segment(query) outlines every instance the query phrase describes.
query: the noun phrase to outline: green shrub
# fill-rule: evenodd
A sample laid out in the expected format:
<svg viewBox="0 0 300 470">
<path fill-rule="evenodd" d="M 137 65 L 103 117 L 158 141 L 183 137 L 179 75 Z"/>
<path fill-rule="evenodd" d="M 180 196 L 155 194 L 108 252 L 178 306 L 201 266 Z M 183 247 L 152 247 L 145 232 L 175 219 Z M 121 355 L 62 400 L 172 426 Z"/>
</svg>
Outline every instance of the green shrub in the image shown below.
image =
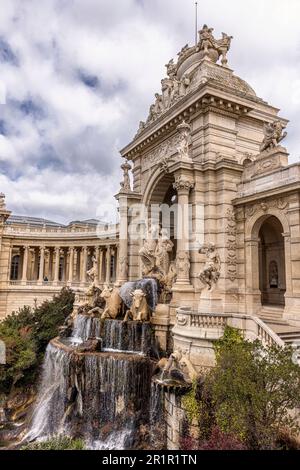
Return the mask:
<svg viewBox="0 0 300 470">
<path fill-rule="evenodd" d="M 85 445 L 83 440 L 79 439 L 73 439 L 66 436 L 56 436 L 46 441 L 38 442 L 34 442 L 21 447 L 21 450 L 31 450 L 29 451 L 36 450 L 85 450 Z"/>
<path fill-rule="evenodd" d="M 292 349 L 288 347 L 283 348 L 275 346 L 265 348 L 260 341 L 251 342 L 244 339 L 240 332 L 234 328 L 226 327 L 223 337 L 215 343 L 216 365 L 206 376 L 193 385 L 192 389 L 183 400 L 189 420 L 197 419 L 200 430 L 200 446 L 207 445 L 212 446 L 212 434 L 214 429 L 218 429 L 221 436 L 229 436 L 241 443 L 248 449 L 270 449 L 287 448 L 300 431 L 296 416 L 292 412 L 299 407 L 300 397 L 300 367 L 292 361 Z M 289 438 L 284 440 L 282 436 L 282 429 Z"/>
<path fill-rule="evenodd" d="M 63 324 L 67 316 L 72 312 L 74 299 L 74 294 L 70 289 L 64 288 L 58 295 L 54 296 L 53 300 L 43 302 L 41 306 L 34 308 L 26 306 L 4 319 L 0 324 L 0 339 L 6 344 L 6 365 L 0 365 L 0 394 L 8 395 L 12 388 L 17 385 L 21 387 L 31 384 L 36 380 L 39 366 L 42 362 L 45 350 L 48 343 L 53 337 L 57 336 L 59 327 Z"/>
</svg>

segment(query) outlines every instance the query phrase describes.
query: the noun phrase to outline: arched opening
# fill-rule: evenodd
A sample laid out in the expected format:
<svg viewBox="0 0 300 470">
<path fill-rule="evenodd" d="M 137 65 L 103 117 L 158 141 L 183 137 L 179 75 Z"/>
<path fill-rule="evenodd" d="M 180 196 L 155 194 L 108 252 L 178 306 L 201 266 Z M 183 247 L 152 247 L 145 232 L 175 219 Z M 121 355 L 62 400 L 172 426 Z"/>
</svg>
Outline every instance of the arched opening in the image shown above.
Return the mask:
<svg viewBox="0 0 300 470">
<path fill-rule="evenodd" d="M 259 231 L 259 286 L 261 294 L 261 301 L 262 305 L 271 305 L 284 306 L 285 302 L 284 296 L 286 289 L 285 258 L 284 248 L 283 227 L 279 220 L 274 216 L 269 216 L 262 224 Z"/>
<path fill-rule="evenodd" d="M 167 173 L 157 183 L 152 193 L 148 206 L 148 217 L 151 221 L 154 224 L 165 230 L 169 239 L 173 242 L 173 248 L 170 254 L 170 261 L 174 261 L 176 257 L 177 242 L 176 235 L 177 213 L 177 192 L 173 187 L 174 179 L 174 175 Z"/>
</svg>

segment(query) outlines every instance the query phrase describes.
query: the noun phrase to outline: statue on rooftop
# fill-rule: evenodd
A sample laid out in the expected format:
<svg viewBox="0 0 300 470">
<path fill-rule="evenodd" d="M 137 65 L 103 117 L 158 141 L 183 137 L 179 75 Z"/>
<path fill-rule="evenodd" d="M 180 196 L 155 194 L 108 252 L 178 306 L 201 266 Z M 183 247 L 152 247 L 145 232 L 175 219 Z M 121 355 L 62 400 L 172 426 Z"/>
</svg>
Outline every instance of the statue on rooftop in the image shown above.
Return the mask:
<svg viewBox="0 0 300 470">
<path fill-rule="evenodd" d="M 221 62 L 223 66 L 227 66 L 227 53 L 230 49 L 231 41 L 233 38 L 232 36 L 228 36 L 226 33 L 222 33 L 222 38 L 218 40 L 215 39 L 213 33 L 214 28 L 210 28 L 205 24 L 199 32 L 199 41 L 196 48 L 197 52 L 202 52 L 204 57 L 206 57 L 215 62 L 222 56 Z"/>
<path fill-rule="evenodd" d="M 286 126 L 284 126 L 280 120 L 275 120 L 274 122 L 266 124 L 264 128 L 264 138 L 260 148 L 260 152 L 261 152 L 272 149 L 278 146 L 279 143 L 286 137 L 287 133 L 288 132 L 283 132 Z"/>
<path fill-rule="evenodd" d="M 127 161 L 121 165 L 121 169 L 123 170 L 123 181 L 120 183 L 122 192 L 123 191 L 131 191 L 131 187 L 129 173 L 130 168 L 131 170 L 131 166 Z"/>
</svg>

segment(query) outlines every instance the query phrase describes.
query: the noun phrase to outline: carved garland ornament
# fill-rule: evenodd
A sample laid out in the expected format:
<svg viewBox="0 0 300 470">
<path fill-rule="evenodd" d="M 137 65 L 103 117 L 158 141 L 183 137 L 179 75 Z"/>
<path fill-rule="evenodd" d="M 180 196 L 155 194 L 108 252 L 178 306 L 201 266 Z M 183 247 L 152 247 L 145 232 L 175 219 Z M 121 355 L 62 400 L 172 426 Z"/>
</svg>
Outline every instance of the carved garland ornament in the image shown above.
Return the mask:
<svg viewBox="0 0 300 470">
<path fill-rule="evenodd" d="M 235 213 L 233 209 L 228 209 L 226 214 L 227 222 L 226 232 L 227 234 L 227 246 L 226 244 L 227 252 L 226 262 L 227 270 L 227 275 L 231 282 L 235 282 L 237 275 L 237 260 L 236 249 L 237 245 L 236 238 L 237 229 Z"/>
</svg>

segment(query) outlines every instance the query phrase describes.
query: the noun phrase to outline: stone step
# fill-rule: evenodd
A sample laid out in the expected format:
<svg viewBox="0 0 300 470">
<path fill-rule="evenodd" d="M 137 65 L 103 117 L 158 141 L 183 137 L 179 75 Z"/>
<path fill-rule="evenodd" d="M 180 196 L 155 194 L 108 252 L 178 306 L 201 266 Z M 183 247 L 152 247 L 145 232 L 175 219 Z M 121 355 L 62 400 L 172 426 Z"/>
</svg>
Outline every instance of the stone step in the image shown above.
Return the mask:
<svg viewBox="0 0 300 470">
<path fill-rule="evenodd" d="M 271 329 L 287 344 L 290 345 L 295 342 L 300 342 L 300 328 L 292 326 L 286 323 L 266 322 Z"/>
<path fill-rule="evenodd" d="M 261 319 L 267 323 L 271 322 L 273 323 L 282 324 L 286 324 L 286 322 L 282 319 L 283 313 L 283 307 L 279 306 L 268 305 L 264 305 L 261 310 L 260 315 L 259 315 Z"/>
</svg>

